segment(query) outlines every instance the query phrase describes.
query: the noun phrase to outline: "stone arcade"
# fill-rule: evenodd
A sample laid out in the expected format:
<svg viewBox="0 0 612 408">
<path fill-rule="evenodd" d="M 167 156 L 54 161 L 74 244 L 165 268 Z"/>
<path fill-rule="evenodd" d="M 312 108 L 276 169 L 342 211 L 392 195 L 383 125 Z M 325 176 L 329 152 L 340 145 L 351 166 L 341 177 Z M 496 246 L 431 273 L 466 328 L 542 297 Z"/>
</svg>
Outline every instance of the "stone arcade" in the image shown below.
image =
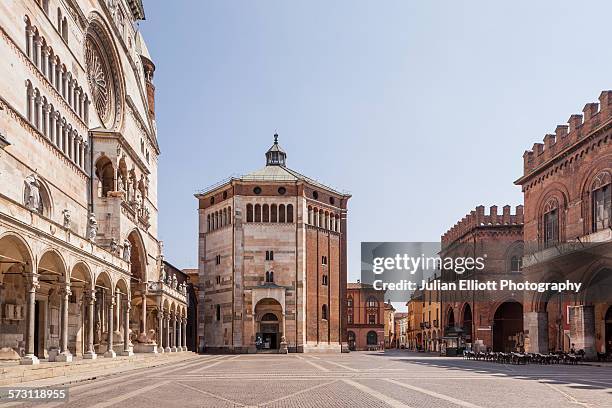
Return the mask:
<svg viewBox="0 0 612 408">
<path fill-rule="evenodd" d="M 75 356 L 92 359 L 100 356 L 130 355 L 134 352 L 178 351 L 185 349 L 186 289 L 171 276 L 162 274 L 162 246 L 157 237 L 157 163 L 159 152 L 155 120 L 153 75 L 155 68 L 135 22 L 145 19 L 142 2 L 137 0 L 25 0 L 0 2 L 0 53 L 4 62 L 0 67 L 0 131 L 2 135 L 0 169 L 0 360 L 19 360 L 24 364 L 37 364 L 41 358 L 53 361 L 71 361 Z"/>
<path fill-rule="evenodd" d="M 279 145 L 275 134 L 275 142 L 266 154 L 266 167 L 244 176 L 224 181 L 196 195 L 199 202 L 199 280 L 200 284 L 199 321 L 200 346 L 209 351 L 248 352 L 262 351 L 297 352 L 320 351 L 340 351 L 342 346 L 347 347 L 345 302 L 346 294 L 346 228 L 347 202 L 351 196 L 325 186 L 286 167 L 286 154 Z"/>
</svg>

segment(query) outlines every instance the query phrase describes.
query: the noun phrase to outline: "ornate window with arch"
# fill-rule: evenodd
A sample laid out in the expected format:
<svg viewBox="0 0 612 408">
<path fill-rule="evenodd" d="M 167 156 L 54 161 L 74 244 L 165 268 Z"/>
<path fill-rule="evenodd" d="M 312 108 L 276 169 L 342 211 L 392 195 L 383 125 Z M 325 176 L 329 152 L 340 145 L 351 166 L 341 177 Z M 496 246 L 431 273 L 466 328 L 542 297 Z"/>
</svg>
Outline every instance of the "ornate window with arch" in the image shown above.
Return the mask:
<svg viewBox="0 0 612 408">
<path fill-rule="evenodd" d="M 543 216 L 543 235 L 545 247 L 559 242 L 559 207 L 557 199 L 553 198 L 548 201 L 544 207 Z"/>
<path fill-rule="evenodd" d="M 510 271 L 513 272 L 521 272 L 522 270 L 522 257 L 521 257 L 517 255 L 513 255 L 511 258 L 510 263 Z"/>
<path fill-rule="evenodd" d="M 610 173 L 606 171 L 598 174 L 595 178 L 591 186 L 592 208 L 592 229 L 594 232 L 611 227 L 612 205 L 612 194 L 611 183 L 612 179 Z"/>
</svg>

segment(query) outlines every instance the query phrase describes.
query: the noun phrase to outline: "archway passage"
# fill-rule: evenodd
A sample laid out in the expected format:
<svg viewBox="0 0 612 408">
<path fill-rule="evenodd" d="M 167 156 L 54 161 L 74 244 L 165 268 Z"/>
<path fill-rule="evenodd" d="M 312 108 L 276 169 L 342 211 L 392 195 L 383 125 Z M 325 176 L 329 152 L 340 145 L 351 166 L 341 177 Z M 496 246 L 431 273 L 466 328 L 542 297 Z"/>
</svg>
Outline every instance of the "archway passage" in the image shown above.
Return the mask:
<svg viewBox="0 0 612 408">
<path fill-rule="evenodd" d="M 128 236 L 128 240 L 130 244 L 130 271 L 132 276 L 132 280 L 135 280 L 140 283 L 146 281 L 146 276 L 145 263 L 146 255 L 143 243 L 139 234 L 134 229 Z"/>
<path fill-rule="evenodd" d="M 283 334 L 281 325 L 282 307 L 275 299 L 267 298 L 259 301 L 255 307 L 255 313 L 257 324 L 255 339 L 256 349 L 261 351 L 272 350 L 278 350 L 280 346 L 280 340 Z"/>
<path fill-rule="evenodd" d="M 472 320 L 473 322 L 471 307 L 470 305 L 466 303 L 464 307 L 463 314 L 463 325 L 462 325 L 465 338 L 466 342 L 472 343 L 472 325 L 473 327 Z"/>
<path fill-rule="evenodd" d="M 31 272 L 32 261 L 26 245 L 16 236 L 9 235 L 0 238 L 0 308 L 3 318 L 1 322 L 2 326 L 0 333 L 0 349 L 4 349 L 0 353 L 4 359 L 18 360 L 20 356 L 20 349 L 23 345 L 26 354 L 35 355 L 34 341 L 30 344 L 26 344 L 27 326 L 28 322 L 27 317 L 27 289 L 29 285 L 23 273 Z M 36 325 L 33 325 L 34 331 L 33 336 L 37 336 L 38 332 Z"/>
<path fill-rule="evenodd" d="M 497 309 L 494 316 L 493 333 L 493 350 L 498 351 L 507 352 L 516 351 L 520 345 L 520 338 L 523 331 L 523 308 L 521 304 L 517 302 L 503 302 Z"/>
<path fill-rule="evenodd" d="M 612 306 L 610 306 L 607 310 L 607 311 L 605 315 L 605 343 L 606 341 L 605 349 L 607 354 L 612 354 Z"/>
</svg>

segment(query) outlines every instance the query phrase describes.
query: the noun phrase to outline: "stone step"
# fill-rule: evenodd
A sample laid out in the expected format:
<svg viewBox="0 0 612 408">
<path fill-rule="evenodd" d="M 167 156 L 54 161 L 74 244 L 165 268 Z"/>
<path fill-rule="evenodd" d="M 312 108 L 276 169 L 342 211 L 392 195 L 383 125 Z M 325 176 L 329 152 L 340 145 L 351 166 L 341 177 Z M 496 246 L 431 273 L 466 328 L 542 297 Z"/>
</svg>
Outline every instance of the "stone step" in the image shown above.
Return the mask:
<svg viewBox="0 0 612 408">
<path fill-rule="evenodd" d="M 179 352 L 175 353 L 153 354 L 138 354 L 128 357 L 117 357 L 113 359 L 101 357 L 95 360 L 85 360 L 79 359 L 69 363 L 59 362 L 42 362 L 38 365 L 21 365 L 0 367 L 0 386 L 10 385 L 50 378 L 58 378 L 107 371 L 123 372 L 135 369 L 160 365 L 184 360 L 194 358 L 197 354 L 190 352 Z"/>
</svg>

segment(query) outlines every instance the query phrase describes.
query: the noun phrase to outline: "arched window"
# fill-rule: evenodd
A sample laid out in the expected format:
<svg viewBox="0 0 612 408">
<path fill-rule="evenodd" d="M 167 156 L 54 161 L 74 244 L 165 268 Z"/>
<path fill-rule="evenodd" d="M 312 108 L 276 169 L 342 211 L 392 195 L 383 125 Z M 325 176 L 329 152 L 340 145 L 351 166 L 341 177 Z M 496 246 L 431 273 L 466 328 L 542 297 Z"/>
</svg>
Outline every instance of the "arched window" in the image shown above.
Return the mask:
<svg viewBox="0 0 612 408">
<path fill-rule="evenodd" d="M 228 220 L 228 224 L 232 225 L 232 211 L 231 207 L 229 207 L 227 208 Z"/>
<path fill-rule="evenodd" d="M 378 306 L 378 301 L 373 297 L 369 297 L 367 301 L 367 307 L 372 308 L 377 308 Z"/>
<path fill-rule="evenodd" d="M 276 204 L 272 204 L 271 207 L 271 222 L 275 223 L 278 221 L 277 214 L 277 206 Z"/>
<path fill-rule="evenodd" d="M 328 275 L 324 274 L 323 276 L 322 274 L 322 284 L 323 286 L 327 286 L 328 284 Z"/>
<path fill-rule="evenodd" d="M 322 307 L 322 320 L 327 320 L 328 318 L 328 314 L 327 305 L 324 304 Z"/>
<path fill-rule="evenodd" d="M 227 208 L 224 208 L 223 211 L 223 220 L 222 224 L 223 226 L 227 225 Z"/>
<path fill-rule="evenodd" d="M 221 308 L 220 304 L 217 304 L 216 307 L 216 320 L 219 321 L 221 320 Z"/>
<path fill-rule="evenodd" d="M 247 222 L 253 222 L 253 205 L 251 204 L 247 204 L 246 208 L 247 216 Z"/>
<path fill-rule="evenodd" d="M 97 161 L 95 167 L 95 173 L 97 177 L 99 182 L 98 193 L 98 197 L 102 198 L 106 198 L 109 192 L 115 191 L 114 183 L 115 185 L 115 171 L 112 164 L 111 160 L 106 156 L 101 156 Z"/>
<path fill-rule="evenodd" d="M 611 177 L 609 172 L 602 172 L 596 176 L 591 186 L 592 204 L 592 226 L 593 232 L 609 228 L 611 226 L 612 208 L 612 200 Z"/>
<path fill-rule="evenodd" d="M 261 317 L 260 321 L 278 321 L 278 317 L 275 314 L 271 313 L 266 313 Z"/>
<path fill-rule="evenodd" d="M 353 307 L 353 299 L 352 297 L 348 297 L 347 302 L 347 307 Z"/>
<path fill-rule="evenodd" d="M 285 219 L 286 211 L 285 206 L 286 205 L 283 204 L 279 205 L 279 221 L 280 223 L 284 223 L 286 218 Z"/>
<path fill-rule="evenodd" d="M 210 214 L 208 214 L 207 217 L 207 231 L 211 232 L 211 223 Z"/>
<path fill-rule="evenodd" d="M 263 207 L 263 222 L 269 222 L 269 206 L 268 204 L 264 204 Z"/>
<path fill-rule="evenodd" d="M 287 207 L 287 222 L 289 223 L 293 223 L 293 206 L 292 204 L 288 204 Z"/>
<path fill-rule="evenodd" d="M 313 220 L 312 217 L 313 213 L 312 211 L 312 207 L 309 206 L 308 209 L 308 224 L 311 225 L 313 224 Z"/>
<path fill-rule="evenodd" d="M 511 257 L 511 263 L 510 261 L 511 267 L 511 272 L 521 272 L 522 270 L 522 257 L 515 255 Z"/>
<path fill-rule="evenodd" d="M 272 271 L 267 271 L 265 275 L 265 282 L 268 283 L 273 283 L 274 281 L 274 272 Z"/>
<path fill-rule="evenodd" d="M 373 346 L 371 345 L 377 345 L 378 341 L 377 338 L 377 334 L 375 331 L 371 331 L 367 333 L 367 345 Z"/>
<path fill-rule="evenodd" d="M 256 204 L 255 207 L 255 222 L 261 222 L 261 206 L 260 204 Z"/>
<path fill-rule="evenodd" d="M 558 242 L 559 240 L 559 212 L 558 203 L 556 199 L 552 199 L 545 205 L 544 212 L 543 222 L 544 228 L 544 243 L 548 246 Z"/>
</svg>

